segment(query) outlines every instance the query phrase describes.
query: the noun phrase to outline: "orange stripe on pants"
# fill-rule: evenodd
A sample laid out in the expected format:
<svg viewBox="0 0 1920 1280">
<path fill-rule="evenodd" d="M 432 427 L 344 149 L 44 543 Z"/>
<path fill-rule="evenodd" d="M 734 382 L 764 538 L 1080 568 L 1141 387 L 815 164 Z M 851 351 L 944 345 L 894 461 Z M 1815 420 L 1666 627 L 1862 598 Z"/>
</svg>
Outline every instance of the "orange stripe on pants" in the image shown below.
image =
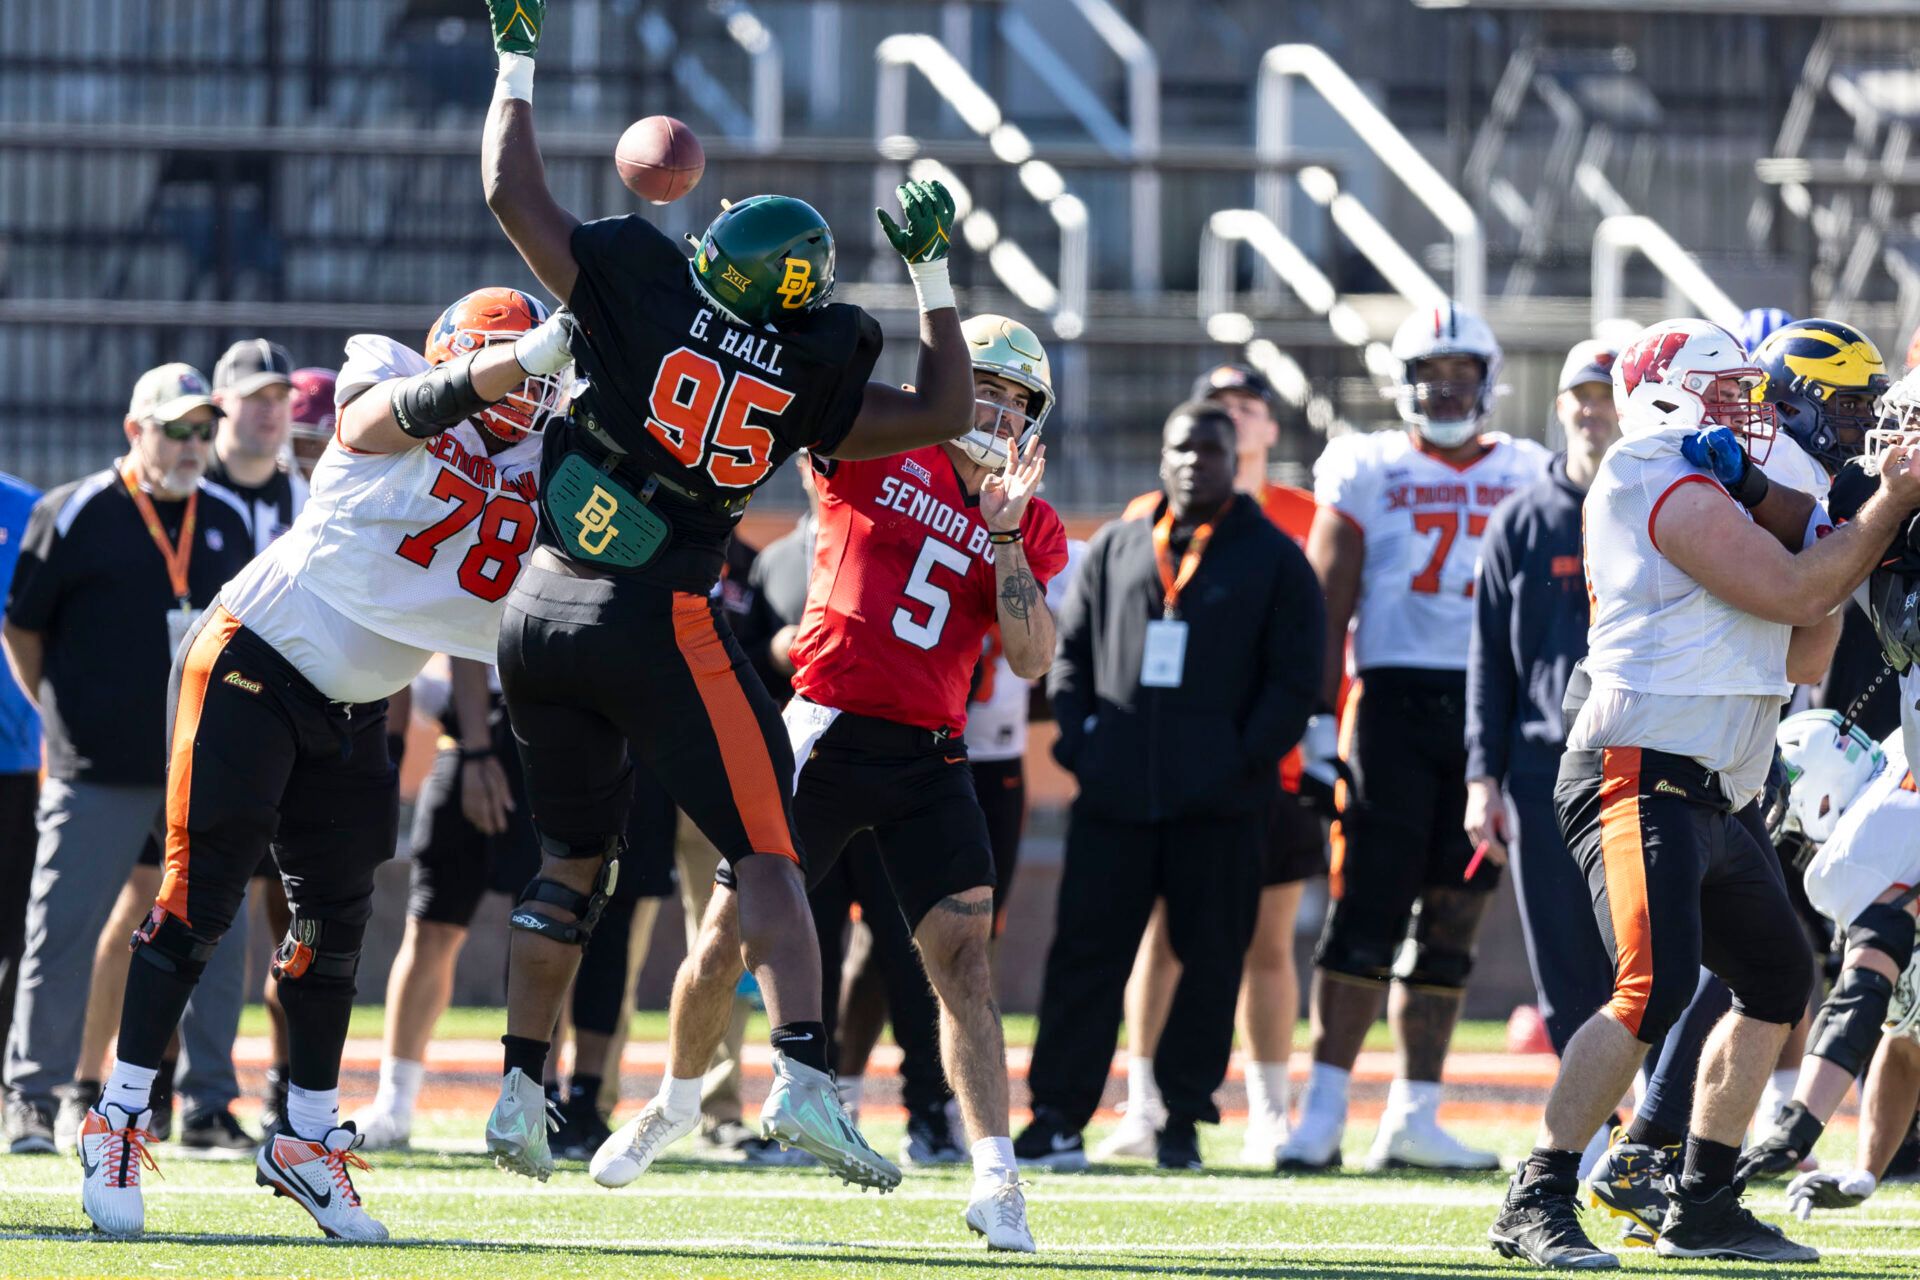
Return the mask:
<svg viewBox="0 0 1920 1280">
<path fill-rule="evenodd" d="M 156 904 L 186 925 L 192 925 L 187 913 L 190 852 L 188 821 L 193 769 L 193 752 L 212 669 L 242 623 L 217 605 L 187 653 L 183 666 L 171 740 L 166 789 L 166 820 L 165 873 Z"/>
<path fill-rule="evenodd" d="M 798 862 L 781 796 L 783 783 L 773 765 L 761 729 L 714 622 L 708 597 L 676 592 L 674 596 L 673 621 L 676 642 L 702 700 L 716 740 L 736 808 L 754 853 L 776 854 Z"/>
<path fill-rule="evenodd" d="M 1351 760 L 1363 681 L 1355 677 L 1348 685 L 1344 702 L 1337 751 L 1342 760 Z M 1346 853 L 1346 840 L 1342 820 L 1336 817 L 1329 827 L 1330 860 L 1329 869 L 1329 896 L 1337 901 L 1344 897 L 1343 867 Z M 1334 785 L 1334 807 L 1336 813 L 1343 812 L 1353 798 L 1344 780 L 1339 780 Z"/>
<path fill-rule="evenodd" d="M 1616 953 L 1616 986 L 1606 1011 L 1637 1037 L 1653 986 L 1652 938 L 1641 827 L 1641 751 L 1637 748 L 1604 749 L 1600 818 L 1602 863 Z"/>
</svg>

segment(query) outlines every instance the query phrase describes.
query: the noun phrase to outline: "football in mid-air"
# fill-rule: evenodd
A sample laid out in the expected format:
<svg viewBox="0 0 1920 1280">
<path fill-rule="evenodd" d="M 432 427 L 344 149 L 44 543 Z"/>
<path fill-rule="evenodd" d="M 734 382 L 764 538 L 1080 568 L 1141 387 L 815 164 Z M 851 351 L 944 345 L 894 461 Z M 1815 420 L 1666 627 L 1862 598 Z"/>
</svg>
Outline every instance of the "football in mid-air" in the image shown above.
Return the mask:
<svg viewBox="0 0 1920 1280">
<path fill-rule="evenodd" d="M 635 195 L 659 205 L 681 198 L 697 184 L 704 172 L 705 158 L 701 142 L 683 122 L 670 116 L 654 115 L 635 122 L 622 134 L 615 151 L 616 166 L 623 182 Z"/>
</svg>

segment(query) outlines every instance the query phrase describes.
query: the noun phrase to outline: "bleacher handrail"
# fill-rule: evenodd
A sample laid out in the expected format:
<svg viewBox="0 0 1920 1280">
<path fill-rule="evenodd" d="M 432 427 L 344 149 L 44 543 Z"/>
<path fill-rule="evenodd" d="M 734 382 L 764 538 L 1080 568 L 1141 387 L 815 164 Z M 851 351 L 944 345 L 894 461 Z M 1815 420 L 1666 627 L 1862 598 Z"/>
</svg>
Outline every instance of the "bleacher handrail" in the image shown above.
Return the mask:
<svg viewBox="0 0 1920 1280">
<path fill-rule="evenodd" d="M 1304 80 L 1343 119 L 1365 145 L 1450 234 L 1453 244 L 1452 296 L 1463 305 L 1479 311 L 1485 303 L 1485 236 L 1477 215 L 1457 190 L 1432 166 L 1328 53 L 1313 44 L 1282 44 L 1268 49 L 1262 58 L 1256 95 L 1255 151 L 1264 159 L 1278 158 L 1289 148 L 1291 109 L 1288 97 L 1292 80 Z M 1276 175 L 1266 174 L 1256 178 L 1256 208 L 1279 228 L 1285 183 Z"/>
<path fill-rule="evenodd" d="M 995 99 L 979 85 L 939 39 L 924 34 L 897 34 L 883 39 L 874 50 L 878 68 L 875 93 L 874 141 L 883 156 L 911 162 L 921 150 L 919 141 L 906 133 L 908 70 L 918 71 L 972 132 L 986 140 L 998 161 L 1015 169 L 1023 188 L 1039 203 L 1060 230 L 1058 283 L 1050 282 L 1020 247 L 1001 235 L 998 224 L 984 209 L 970 206 L 957 225 L 973 249 L 987 255 L 989 266 L 1008 287 L 1025 298 L 1050 295 L 1051 307 L 1035 307 L 1047 313 L 1057 336 L 1070 340 L 1083 333 L 1087 309 L 1089 239 L 1087 205 L 1067 191 L 1057 169 L 1036 157 L 1029 137 L 1007 119 Z M 884 206 L 892 197 L 885 164 L 875 166 L 875 202 Z M 1036 288 L 1035 275 L 1047 285 L 1045 291 Z"/>
<path fill-rule="evenodd" d="M 1729 328 L 1738 326 L 1742 311 L 1707 275 L 1694 258 L 1654 219 L 1640 215 L 1618 215 L 1603 218 L 1596 227 L 1592 257 L 1591 317 L 1596 331 L 1605 323 L 1621 319 L 1623 287 L 1626 259 L 1636 252 L 1647 258 L 1706 319 Z"/>
</svg>

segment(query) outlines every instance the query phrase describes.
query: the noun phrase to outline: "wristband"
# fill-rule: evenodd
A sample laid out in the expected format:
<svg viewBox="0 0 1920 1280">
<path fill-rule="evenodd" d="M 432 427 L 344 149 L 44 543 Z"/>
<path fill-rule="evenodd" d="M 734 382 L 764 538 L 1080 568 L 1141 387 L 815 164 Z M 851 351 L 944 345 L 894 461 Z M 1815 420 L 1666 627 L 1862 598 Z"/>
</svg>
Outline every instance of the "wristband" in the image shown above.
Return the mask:
<svg viewBox="0 0 1920 1280">
<path fill-rule="evenodd" d="M 477 414 L 491 403 L 479 395 L 472 385 L 471 367 L 480 352 L 474 351 L 397 382 L 390 393 L 391 414 L 402 432 L 416 439 L 429 439 Z"/>
<path fill-rule="evenodd" d="M 481 747 L 469 748 L 463 746 L 459 748 L 459 759 L 463 763 L 497 757 L 497 750 L 491 745 Z"/>
<path fill-rule="evenodd" d="M 1760 466 L 1749 459 L 1739 481 L 1728 489 L 1729 494 L 1746 509 L 1752 510 L 1764 500 L 1770 489 L 1770 481 Z"/>
<path fill-rule="evenodd" d="M 1002 531 L 989 529 L 988 542 L 993 545 L 1002 545 L 1019 543 L 1023 541 L 1024 534 L 1022 529 L 1017 528 L 1012 530 Z"/>
<path fill-rule="evenodd" d="M 949 278 L 948 261 L 943 258 L 928 262 L 907 264 L 907 270 L 916 291 L 920 312 L 925 313 L 944 308 L 958 308 Z"/>
<path fill-rule="evenodd" d="M 534 69 L 534 58 L 528 55 L 508 52 L 499 54 L 498 73 L 495 88 L 495 99 L 504 97 L 531 103 Z"/>
</svg>

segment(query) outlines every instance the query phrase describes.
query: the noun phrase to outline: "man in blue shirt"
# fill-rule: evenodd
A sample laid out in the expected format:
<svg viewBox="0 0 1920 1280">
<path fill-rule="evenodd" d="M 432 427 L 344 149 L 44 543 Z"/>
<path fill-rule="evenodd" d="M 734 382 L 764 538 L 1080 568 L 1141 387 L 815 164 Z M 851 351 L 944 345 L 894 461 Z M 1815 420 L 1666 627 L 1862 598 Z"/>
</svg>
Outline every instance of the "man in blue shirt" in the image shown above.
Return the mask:
<svg viewBox="0 0 1920 1280">
<path fill-rule="evenodd" d="M 9 671 L 0 671 L 0 1038 L 11 1023 L 19 963 L 24 949 L 26 912 L 37 841 L 34 818 L 41 761 L 41 729 L 39 715 Z M 30 512 L 40 494 L 33 487 L 8 474 L 0 473 L 0 599 L 10 586 Z"/>
<path fill-rule="evenodd" d="M 1475 582 L 1476 615 L 1469 652 L 1467 705 L 1468 791 L 1465 826 L 1488 858 L 1511 866 L 1542 1016 L 1556 1053 L 1612 993 L 1613 968 L 1593 920 L 1590 892 L 1583 873 L 1564 847 L 1553 804 L 1553 789 L 1567 733 L 1561 705 L 1572 667 L 1587 653 L 1588 612 L 1581 548 L 1581 503 L 1606 450 L 1620 434 L 1612 394 L 1613 349 L 1593 340 L 1575 345 L 1563 366 L 1554 410 L 1567 442 L 1542 480 L 1508 498 L 1490 517 Z"/>
</svg>

